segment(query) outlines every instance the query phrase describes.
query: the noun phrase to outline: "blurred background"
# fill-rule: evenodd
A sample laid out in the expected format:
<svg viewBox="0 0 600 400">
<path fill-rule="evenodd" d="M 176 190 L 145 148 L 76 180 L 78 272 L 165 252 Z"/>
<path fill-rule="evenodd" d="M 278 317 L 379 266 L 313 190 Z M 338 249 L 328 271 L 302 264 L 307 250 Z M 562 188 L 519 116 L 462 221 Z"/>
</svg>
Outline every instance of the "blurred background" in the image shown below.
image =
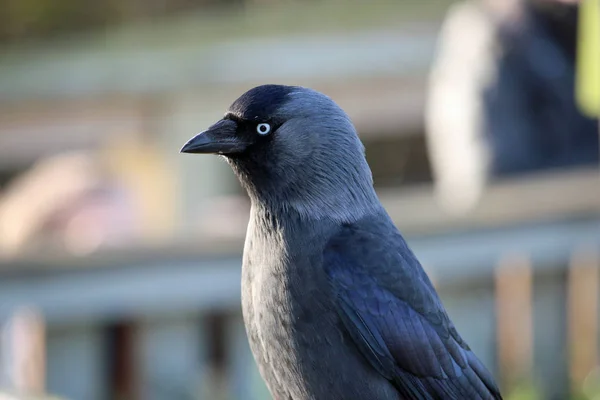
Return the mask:
<svg viewBox="0 0 600 400">
<path fill-rule="evenodd" d="M 497 377 L 507 399 L 600 399 L 599 340 L 600 190 L 598 113 L 600 109 L 600 0 L 521 0 L 281 1 L 271 0 L 0 0 L 0 393 L 0 399 L 145 400 L 270 399 L 247 346 L 240 310 L 240 267 L 249 203 L 227 164 L 217 157 L 179 155 L 179 149 L 187 139 L 217 120 L 239 94 L 260 83 L 308 85 L 329 95 L 348 112 L 362 135 L 378 194 L 429 273 L 463 337 Z"/>
</svg>

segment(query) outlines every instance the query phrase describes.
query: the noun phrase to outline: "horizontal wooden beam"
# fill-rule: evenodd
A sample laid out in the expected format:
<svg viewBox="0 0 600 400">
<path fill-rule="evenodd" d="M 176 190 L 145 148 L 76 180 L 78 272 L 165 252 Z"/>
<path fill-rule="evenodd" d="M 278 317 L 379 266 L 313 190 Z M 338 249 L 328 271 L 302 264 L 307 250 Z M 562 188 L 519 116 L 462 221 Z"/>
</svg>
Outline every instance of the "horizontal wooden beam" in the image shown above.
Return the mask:
<svg viewBox="0 0 600 400">
<path fill-rule="evenodd" d="M 0 264 L 0 319 L 11 313 L 14 308 L 24 304 L 38 307 L 48 321 L 55 322 L 144 315 L 166 312 L 198 312 L 212 308 L 238 309 L 239 305 L 242 243 L 221 244 L 221 248 L 209 249 L 215 243 L 196 241 L 194 250 L 191 243 L 166 249 L 148 248 L 125 252 L 101 252 L 86 258 L 50 256 L 23 259 L 7 264 Z M 484 235 L 478 232 L 450 237 L 413 238 L 408 241 L 416 255 L 433 275 L 439 287 L 461 283 L 461 287 L 473 287 L 483 281 L 491 282 L 498 261 L 507 253 L 528 255 L 534 275 L 554 273 L 567 265 L 574 248 L 592 238 L 596 239 L 596 245 L 600 247 L 600 235 L 595 236 L 590 232 L 598 227 L 598 221 L 573 223 L 559 222 L 541 227 L 524 227 L 502 230 Z"/>
<path fill-rule="evenodd" d="M 441 259 L 448 258 L 454 268 L 457 263 L 468 270 L 470 263 L 467 255 L 473 250 L 484 258 L 501 251 L 502 246 L 516 247 L 525 246 L 529 243 L 537 249 L 553 248 L 561 254 L 568 247 L 583 238 L 600 241 L 600 189 L 598 172 L 592 169 L 549 174 L 490 186 L 478 207 L 470 214 L 460 217 L 451 217 L 439 207 L 430 188 L 389 191 L 381 194 L 383 202 L 392 217 L 408 239 L 430 254 L 422 261 L 436 269 Z M 63 252 L 30 254 L 0 260 L 0 270 L 18 272 L 20 268 L 47 266 L 52 269 L 52 265 L 62 268 L 72 265 L 119 265 L 156 260 L 208 259 L 239 256 L 243 247 L 245 224 L 240 223 L 238 232 L 226 237 L 215 237 L 209 234 L 175 237 L 171 241 L 148 245 L 141 243 L 123 248 L 101 250 L 83 259 Z M 462 249 L 475 238 L 481 242 L 474 248 Z M 549 256 L 554 253 L 540 250 L 539 254 Z M 553 241 L 550 245 L 543 241 Z"/>
<path fill-rule="evenodd" d="M 595 168 L 587 168 L 548 173 L 542 173 L 491 184 L 486 188 L 480 201 L 474 208 L 464 215 L 454 215 L 445 211 L 429 186 L 414 189 L 381 191 L 379 195 L 385 207 L 403 232 L 409 235 L 425 235 L 476 229 L 495 229 L 520 224 L 585 217 L 600 217 L 600 171 Z"/>
</svg>

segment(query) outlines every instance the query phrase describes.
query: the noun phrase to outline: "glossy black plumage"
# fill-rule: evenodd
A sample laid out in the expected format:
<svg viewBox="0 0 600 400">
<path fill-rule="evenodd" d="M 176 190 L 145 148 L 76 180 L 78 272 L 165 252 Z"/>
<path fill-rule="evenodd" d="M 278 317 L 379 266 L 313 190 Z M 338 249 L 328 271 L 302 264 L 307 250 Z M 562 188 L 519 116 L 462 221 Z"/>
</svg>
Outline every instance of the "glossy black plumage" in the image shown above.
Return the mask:
<svg viewBox="0 0 600 400">
<path fill-rule="evenodd" d="M 262 85 L 246 92 L 236 100 L 229 108 L 229 112 L 238 119 L 245 121 L 267 121 L 273 116 L 286 100 L 289 93 L 293 91 L 294 87 L 278 85 Z"/>
</svg>

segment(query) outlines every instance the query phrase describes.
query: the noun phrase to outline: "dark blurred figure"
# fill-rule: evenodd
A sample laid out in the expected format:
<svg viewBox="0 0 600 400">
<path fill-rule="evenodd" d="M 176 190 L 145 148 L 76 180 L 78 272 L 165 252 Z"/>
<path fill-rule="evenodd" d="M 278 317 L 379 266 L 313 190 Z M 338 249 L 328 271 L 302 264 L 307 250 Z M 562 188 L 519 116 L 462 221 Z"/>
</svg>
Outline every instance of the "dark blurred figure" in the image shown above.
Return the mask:
<svg viewBox="0 0 600 400">
<path fill-rule="evenodd" d="M 437 186 L 443 196 L 453 207 L 466 208 L 476 201 L 486 181 L 491 178 L 513 176 L 534 171 L 597 164 L 599 160 L 598 121 L 583 116 L 575 104 L 575 73 L 577 38 L 578 2 L 561 0 L 483 0 L 458 4 L 449 12 L 440 39 L 439 52 L 432 71 L 427 119 L 429 146 Z M 466 190 L 457 196 L 456 191 Z"/>
<path fill-rule="evenodd" d="M 579 111 L 575 103 L 575 68 L 577 33 L 577 6 L 545 0 L 533 0 L 523 3 L 524 18 L 515 25 L 508 22 L 499 24 L 498 41 L 504 51 L 499 60 L 498 81 L 484 91 L 486 130 L 493 152 L 491 172 L 495 175 L 508 175 L 533 170 L 598 163 L 598 128 L 595 120 L 584 117 Z"/>
</svg>

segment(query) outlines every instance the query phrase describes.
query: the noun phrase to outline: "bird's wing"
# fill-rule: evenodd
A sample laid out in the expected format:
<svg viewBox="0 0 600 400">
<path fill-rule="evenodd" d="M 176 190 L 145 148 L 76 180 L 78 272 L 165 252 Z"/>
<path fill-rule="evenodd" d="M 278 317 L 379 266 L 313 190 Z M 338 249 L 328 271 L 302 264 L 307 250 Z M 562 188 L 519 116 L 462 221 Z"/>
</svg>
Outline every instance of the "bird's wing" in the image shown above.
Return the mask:
<svg viewBox="0 0 600 400">
<path fill-rule="evenodd" d="M 388 230 L 389 234 L 385 235 L 351 226 L 346 226 L 328 242 L 324 254 L 324 266 L 337 299 L 338 312 L 345 326 L 358 348 L 376 370 L 393 383 L 404 397 L 412 399 L 502 399 L 491 375 L 463 341 L 449 319 L 429 279 L 397 230 Z"/>
</svg>

